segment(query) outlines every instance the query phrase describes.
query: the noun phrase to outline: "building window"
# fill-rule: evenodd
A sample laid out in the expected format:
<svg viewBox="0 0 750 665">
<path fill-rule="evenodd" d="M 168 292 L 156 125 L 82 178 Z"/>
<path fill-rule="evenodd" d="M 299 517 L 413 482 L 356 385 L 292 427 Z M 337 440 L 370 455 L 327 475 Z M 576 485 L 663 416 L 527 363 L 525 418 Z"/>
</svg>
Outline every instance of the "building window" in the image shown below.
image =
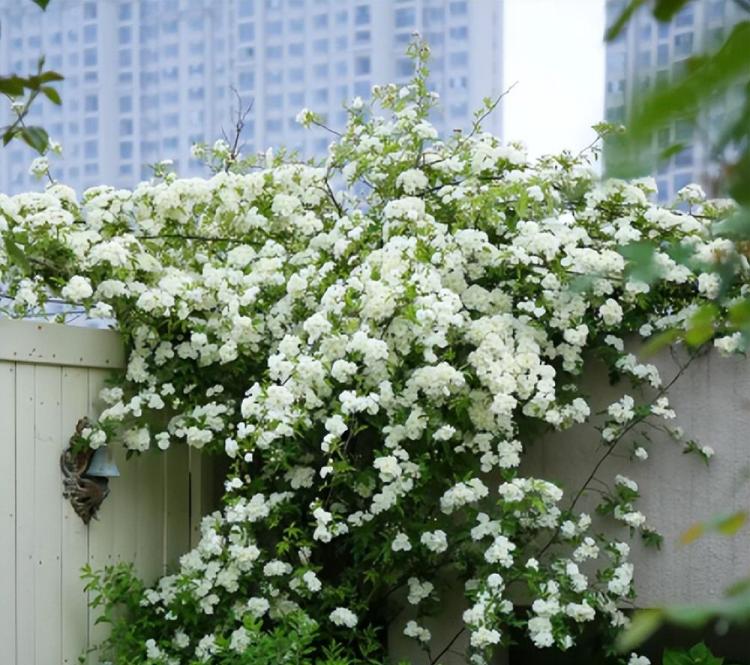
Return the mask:
<svg viewBox="0 0 750 665">
<path fill-rule="evenodd" d="M 84 50 L 84 66 L 96 66 L 97 62 L 97 48 L 89 48 Z"/>
<path fill-rule="evenodd" d="M 254 16 L 254 4 L 255 0 L 240 0 L 238 13 L 241 18 Z"/>
<path fill-rule="evenodd" d="M 416 18 L 414 8 L 402 8 L 395 11 L 395 24 L 397 28 L 410 27 L 414 26 Z"/>
<path fill-rule="evenodd" d="M 125 118 L 120 120 L 119 125 L 119 130 L 121 135 L 131 135 L 133 132 L 133 123 L 132 119 Z"/>
<path fill-rule="evenodd" d="M 119 98 L 119 109 L 121 113 L 127 113 L 132 112 L 132 96 L 124 96 Z"/>
<path fill-rule="evenodd" d="M 118 39 L 120 44 L 128 44 L 131 42 L 132 34 L 132 29 L 128 26 L 123 26 L 118 29 Z"/>
<path fill-rule="evenodd" d="M 85 158 L 90 159 L 94 159 L 98 158 L 98 142 L 95 140 L 84 141 L 84 154 Z"/>
<path fill-rule="evenodd" d="M 468 54 L 465 50 L 461 52 L 455 52 L 450 54 L 449 59 L 450 65 L 455 66 L 464 66 L 468 65 Z"/>
<path fill-rule="evenodd" d="M 252 41 L 255 37 L 254 32 L 254 23 L 239 23 L 239 40 L 242 42 Z"/>
<path fill-rule="evenodd" d="M 239 75 L 239 84 L 240 88 L 245 90 L 253 88 L 255 83 L 255 77 L 253 71 L 242 71 Z"/>
<path fill-rule="evenodd" d="M 675 55 L 677 57 L 682 57 L 690 55 L 693 49 L 693 32 L 688 32 L 676 35 L 674 39 Z"/>
<path fill-rule="evenodd" d="M 355 25 L 364 25 L 370 23 L 370 5 L 360 5 L 355 8 L 354 17 L 354 21 Z"/>
<path fill-rule="evenodd" d="M 84 120 L 84 132 L 89 135 L 96 134 L 98 131 L 98 117 L 86 117 Z"/>
<path fill-rule="evenodd" d="M 369 81 L 357 81 L 354 85 L 354 96 L 358 96 L 364 98 L 369 97 L 371 91 Z"/>
<path fill-rule="evenodd" d="M 129 141 L 121 142 L 119 148 L 120 154 L 120 158 L 125 159 L 131 159 L 133 155 L 133 143 Z"/>
<path fill-rule="evenodd" d="M 120 5 L 119 10 L 119 18 L 121 21 L 132 20 L 132 5 L 129 1 Z"/>
<path fill-rule="evenodd" d="M 90 112 L 94 112 L 98 111 L 98 95 L 86 95 L 84 103 L 84 107 L 85 111 Z"/>
<path fill-rule="evenodd" d="M 451 2 L 449 6 L 449 11 L 452 16 L 461 16 L 466 15 L 468 10 L 466 0 L 455 2 Z"/>
<path fill-rule="evenodd" d="M 355 75 L 366 75 L 370 74 L 371 69 L 370 56 L 359 56 L 355 58 L 354 66 L 355 64 Z"/>
<path fill-rule="evenodd" d="M 410 77 L 413 73 L 413 64 L 411 60 L 407 58 L 399 58 L 396 63 L 396 75 L 400 77 Z"/>
<path fill-rule="evenodd" d="M 84 19 L 96 19 L 97 15 L 97 7 L 95 2 L 86 2 L 84 5 Z"/>
</svg>

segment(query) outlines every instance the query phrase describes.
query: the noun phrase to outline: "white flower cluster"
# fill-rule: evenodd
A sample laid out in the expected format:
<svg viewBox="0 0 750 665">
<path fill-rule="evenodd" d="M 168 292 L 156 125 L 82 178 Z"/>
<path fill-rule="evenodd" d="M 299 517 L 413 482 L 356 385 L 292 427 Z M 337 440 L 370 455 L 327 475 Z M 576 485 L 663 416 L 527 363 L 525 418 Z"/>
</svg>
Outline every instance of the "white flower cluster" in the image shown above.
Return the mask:
<svg viewBox="0 0 750 665">
<path fill-rule="evenodd" d="M 40 193 L 0 198 L 0 280 L 9 287 L 15 316 L 37 312 L 52 292 L 116 321 L 130 350 L 125 377 L 101 395 L 108 406 L 84 437 L 93 448 L 117 440 L 137 452 L 179 444 L 226 452 L 232 464 L 222 510 L 205 518 L 200 543 L 144 596 L 143 611 L 176 625 L 191 612 L 202 617 L 185 625 L 215 626 L 209 634 L 181 632 L 168 640 L 143 635 L 143 657 L 154 663 L 211 662 L 220 651 L 252 649 L 253 631 L 303 614 L 331 639 L 363 640 L 401 588 L 416 612 L 432 606 L 446 580 L 434 572 L 459 568 L 465 577 L 472 663 L 485 663 L 516 619 L 504 579 L 526 584 L 535 593 L 526 627 L 535 646 L 570 648 L 584 624 L 599 618 L 621 623 L 615 602 L 632 594 L 633 569 L 626 547 L 592 531 L 591 518 L 566 502 L 556 484 L 521 471 L 522 451 L 540 429 L 562 429 L 591 421 L 591 406 L 579 383 L 589 350 L 599 352 L 613 373 L 629 377 L 634 389 L 607 407 L 601 438 L 611 447 L 636 434 L 645 419 L 673 419 L 657 370 L 625 350 L 624 338 L 688 324 L 697 306 L 718 296 L 711 263 L 746 272 L 746 258 L 708 234 L 708 218 L 660 208 L 650 201 L 651 183 L 597 182 L 585 157 L 529 161 L 521 145 L 506 145 L 481 130 L 440 142 L 427 116 L 434 99 L 416 79 L 412 85 L 378 87 L 374 97 L 387 114 L 364 113 L 361 100 L 350 108 L 350 122 L 320 168 L 266 155 L 264 166 L 246 174 L 223 170 L 210 179 L 163 178 L 126 191 L 101 186 L 87 191 L 80 202 L 61 184 Z M 655 240 L 656 283 L 638 281 L 617 249 L 625 241 Z M 643 528 L 645 517 L 633 507 L 640 488 L 618 475 L 609 512 L 631 528 Z M 60 261 L 54 279 L 26 272 L 11 253 L 14 246 Z M 691 271 L 657 247 L 679 243 L 704 257 L 703 273 Z M 441 650 L 420 616 L 403 623 L 403 634 Z M 742 338 L 731 334 L 715 340 L 722 352 L 744 350 Z M 631 440 L 634 458 L 646 460 L 647 450 Z M 638 396 L 641 384 L 658 393 L 658 399 Z M 317 121 L 306 109 L 297 118 L 306 125 Z M 217 158 L 226 159 L 226 146 L 217 146 Z"/>
</svg>

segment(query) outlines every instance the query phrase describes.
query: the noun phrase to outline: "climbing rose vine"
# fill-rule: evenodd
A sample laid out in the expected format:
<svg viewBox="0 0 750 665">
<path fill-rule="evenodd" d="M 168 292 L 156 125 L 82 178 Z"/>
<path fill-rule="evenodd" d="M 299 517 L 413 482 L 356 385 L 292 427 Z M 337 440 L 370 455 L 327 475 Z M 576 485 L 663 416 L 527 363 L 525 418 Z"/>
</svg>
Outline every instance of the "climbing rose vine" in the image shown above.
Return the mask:
<svg viewBox="0 0 750 665">
<path fill-rule="evenodd" d="M 424 618 L 440 612 L 446 587 L 460 585 L 467 597 L 462 627 L 472 664 L 481 665 L 514 634 L 525 634 L 537 647 L 570 648 L 588 623 L 612 631 L 628 621 L 618 608 L 634 594 L 627 531 L 656 539 L 636 505 L 639 488 L 627 477 L 610 478 L 600 510 L 622 525 L 623 540 L 600 534 L 577 500 L 582 495 L 519 471 L 525 449 L 543 434 L 593 420 L 580 378 L 592 359 L 602 360 L 626 388 L 600 421 L 603 453 L 617 448 L 639 460 L 649 456 L 638 426 L 656 424 L 680 439 L 658 370 L 627 351 L 625 339 L 685 327 L 704 304 L 720 310 L 736 293 L 723 289 L 716 272 L 745 274 L 747 263 L 730 241 L 712 239 L 710 228 L 731 204 L 705 201 L 696 187 L 684 189 L 679 210 L 655 206 L 653 180 L 600 182 L 590 168 L 594 152 L 529 160 L 520 144 L 506 145 L 480 128 L 481 112 L 473 128 L 442 141 L 428 119 L 437 97 L 426 88 L 425 46 L 413 46 L 418 71 L 410 85 L 374 88 L 372 105 L 356 100 L 349 106 L 349 120 L 321 164 L 295 162 L 285 156 L 239 161 L 222 145 L 197 150 L 218 167 L 209 179 L 180 179 L 169 173 L 128 191 L 96 186 L 77 199 L 71 188 L 55 183 L 42 192 L 0 198 L 0 280 L 6 288 L 6 313 L 31 316 L 55 298 L 74 303 L 93 317 L 113 320 L 128 349 L 127 371 L 101 394 L 108 406 L 80 442 L 92 448 L 119 441 L 135 452 L 180 445 L 225 453 L 230 462 L 221 509 L 203 519 L 201 543 L 180 559 L 178 568 L 149 588 L 123 567 L 89 573 L 91 588 L 114 628 L 104 648 L 115 663 L 377 663 L 386 659 L 388 630 L 402 633 L 424 647 L 423 663 L 438 663 L 456 635 L 431 635 Z M 656 246 L 650 278 L 633 269 L 618 248 L 643 240 Z M 725 352 L 739 349 L 742 339 L 727 334 L 716 341 Z M 692 262 L 673 260 L 676 251 L 693 255 Z M 303 124 L 323 122 L 304 110 Z M 707 458 L 711 450 L 682 444 Z"/>
</svg>

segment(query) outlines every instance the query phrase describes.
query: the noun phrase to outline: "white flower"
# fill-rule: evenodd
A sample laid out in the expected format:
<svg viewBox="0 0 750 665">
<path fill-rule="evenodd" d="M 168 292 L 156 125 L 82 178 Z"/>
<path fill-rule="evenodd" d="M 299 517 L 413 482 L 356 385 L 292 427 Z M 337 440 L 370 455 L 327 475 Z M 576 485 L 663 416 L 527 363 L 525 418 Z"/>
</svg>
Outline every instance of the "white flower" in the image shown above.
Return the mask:
<svg viewBox="0 0 750 665">
<path fill-rule="evenodd" d="M 408 580 L 408 600 L 410 604 L 417 605 L 423 600 L 430 596 L 430 595 L 434 589 L 434 585 L 428 581 L 421 582 L 417 577 L 410 577 Z"/>
<path fill-rule="evenodd" d="M 71 278 L 61 291 L 61 295 L 67 300 L 74 303 L 77 303 L 89 298 L 93 295 L 93 289 L 89 280 L 87 278 L 77 275 Z"/>
<path fill-rule="evenodd" d="M 342 607 L 338 607 L 332 611 L 329 616 L 330 620 L 336 625 L 352 628 L 357 624 L 358 620 L 357 615 L 349 609 Z"/>
<path fill-rule="evenodd" d="M 651 665 L 651 660 L 644 656 L 639 656 L 632 652 L 628 661 L 628 665 Z"/>
<path fill-rule="evenodd" d="M 500 642 L 501 636 L 500 632 L 494 629 L 489 629 L 483 626 L 481 626 L 471 631 L 470 641 L 471 646 L 480 649 L 484 649 L 492 645 L 496 645 Z"/>
<path fill-rule="evenodd" d="M 36 157 L 31 163 L 29 170 L 29 174 L 39 179 L 43 177 L 48 173 L 49 169 L 49 163 L 47 157 Z"/>
<path fill-rule="evenodd" d="M 246 606 L 251 615 L 252 615 L 256 618 L 260 618 L 269 610 L 270 604 L 267 599 L 259 597 L 251 597 L 247 602 Z"/>
<path fill-rule="evenodd" d="M 408 537 L 405 533 L 399 532 L 391 543 L 391 548 L 394 552 L 401 551 L 410 551 L 412 547 Z"/>
<path fill-rule="evenodd" d="M 437 530 L 432 532 L 426 532 L 422 534 L 420 541 L 426 548 L 435 553 L 441 553 L 447 550 L 448 546 L 447 537 L 445 532 L 441 530 Z"/>
<path fill-rule="evenodd" d="M 396 185 L 402 188 L 406 194 L 413 194 L 425 189 L 428 183 L 428 179 L 422 171 L 418 169 L 409 169 L 399 174 L 396 180 Z"/>
<path fill-rule="evenodd" d="M 410 620 L 406 625 L 403 632 L 406 636 L 416 639 L 421 642 L 425 643 L 429 642 L 431 638 L 431 634 L 429 630 L 421 626 L 415 620 Z"/>
<path fill-rule="evenodd" d="M 322 587 L 322 583 L 317 576 L 313 571 L 306 571 L 302 577 L 303 581 L 307 587 L 311 592 L 315 592 L 319 591 Z"/>
<path fill-rule="evenodd" d="M 623 317 L 623 311 L 618 302 L 610 298 L 605 301 L 605 303 L 600 306 L 599 313 L 606 326 L 614 326 L 620 323 Z"/>
<path fill-rule="evenodd" d="M 698 278 L 698 291 L 710 299 L 714 299 L 718 297 L 721 287 L 721 279 L 717 273 L 701 273 Z"/>
</svg>

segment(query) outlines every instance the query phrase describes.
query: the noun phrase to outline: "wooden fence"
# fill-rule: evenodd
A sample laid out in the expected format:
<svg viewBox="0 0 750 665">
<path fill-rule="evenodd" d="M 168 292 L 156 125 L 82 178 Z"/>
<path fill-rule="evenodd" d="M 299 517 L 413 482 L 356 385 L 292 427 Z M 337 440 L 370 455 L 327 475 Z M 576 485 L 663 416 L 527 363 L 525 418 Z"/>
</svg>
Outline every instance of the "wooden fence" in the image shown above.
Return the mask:
<svg viewBox="0 0 750 665">
<path fill-rule="evenodd" d="M 81 416 L 95 417 L 101 406 L 97 396 L 107 377 L 124 364 L 123 350 L 117 333 L 32 322 L 0 320 L 0 641 L 3 665 L 52 665 L 77 663 L 79 656 L 101 639 L 105 627 L 94 625 L 95 614 L 89 610 L 79 571 L 86 562 L 97 568 L 118 561 L 133 562 L 143 577 L 153 580 L 189 548 L 197 532 L 199 520 L 209 503 L 212 483 L 203 481 L 209 465 L 182 445 L 164 454 L 156 451 L 126 460 L 123 451 L 115 446 L 114 455 L 122 476 L 110 480 L 110 494 L 103 504 L 98 518 L 87 528 L 63 497 L 59 458 Z M 97 662 L 95 653 L 88 662 Z"/>
</svg>

